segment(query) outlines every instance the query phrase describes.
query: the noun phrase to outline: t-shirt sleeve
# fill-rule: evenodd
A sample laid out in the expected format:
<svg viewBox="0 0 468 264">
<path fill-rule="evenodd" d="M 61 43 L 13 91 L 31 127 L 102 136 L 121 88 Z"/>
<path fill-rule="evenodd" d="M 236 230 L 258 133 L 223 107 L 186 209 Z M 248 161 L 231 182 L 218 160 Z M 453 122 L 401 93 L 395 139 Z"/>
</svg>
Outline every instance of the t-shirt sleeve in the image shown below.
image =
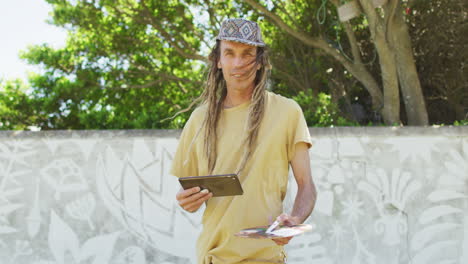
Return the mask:
<svg viewBox="0 0 468 264">
<path fill-rule="evenodd" d="M 288 161 L 291 161 L 294 157 L 296 146 L 298 143 L 303 142 L 307 144 L 309 149 L 312 145 L 311 139 L 309 131 L 303 112 L 300 106 L 294 101 L 294 107 L 290 114 L 288 130 Z"/>
<path fill-rule="evenodd" d="M 196 124 L 197 123 L 195 119 L 194 112 L 189 119 L 184 128 L 181 134 L 177 148 L 174 156 L 172 162 L 170 173 L 171 174 L 179 178 L 181 177 L 196 176 L 198 175 L 198 162 L 194 140 L 197 133 L 198 128 Z"/>
</svg>

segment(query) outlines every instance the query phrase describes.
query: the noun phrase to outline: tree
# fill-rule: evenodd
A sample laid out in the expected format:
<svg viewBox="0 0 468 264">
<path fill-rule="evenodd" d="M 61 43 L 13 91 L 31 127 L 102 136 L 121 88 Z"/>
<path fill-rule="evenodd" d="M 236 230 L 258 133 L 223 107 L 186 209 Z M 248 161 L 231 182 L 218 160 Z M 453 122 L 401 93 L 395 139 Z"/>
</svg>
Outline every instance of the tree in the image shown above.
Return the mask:
<svg viewBox="0 0 468 264">
<path fill-rule="evenodd" d="M 468 120 L 468 68 L 465 64 L 468 60 L 468 27 L 466 20 L 468 13 L 468 2 L 463 0 L 444 1 L 440 0 L 424 1 L 420 0 L 415 2 L 408 11 L 409 15 L 410 34 L 412 39 L 417 68 L 428 105 L 428 112 L 431 123 L 451 123 L 455 120 Z"/>
<path fill-rule="evenodd" d="M 324 97 L 320 93 L 331 94 L 331 102 L 338 103 L 343 95 L 344 109 L 350 109 L 352 105 L 350 95 L 361 92 L 362 85 L 369 95 L 373 111 L 381 113 L 388 124 L 399 123 L 400 98 L 404 98 L 409 124 L 427 124 L 427 115 L 408 40 L 403 47 L 395 42 L 397 38 L 405 39 L 407 32 L 403 12 L 404 5 L 395 0 L 390 0 L 377 9 L 371 6 L 371 0 L 358 0 L 364 15 L 354 19 L 350 22 L 339 23 L 336 11 L 338 1 L 325 2 L 321 0 L 271 1 L 261 3 L 253 0 L 237 1 L 178 0 L 168 1 L 144 0 L 97 0 L 87 1 L 47 0 L 53 7 L 51 23 L 70 30 L 66 46 L 61 49 L 53 49 L 46 45 L 32 47 L 21 55 L 30 63 L 43 65 L 44 73 L 31 78 L 32 90 L 31 95 L 35 103 L 47 117 L 38 125 L 44 129 L 73 128 L 180 128 L 188 118 L 186 113 L 165 124 L 159 121 L 184 108 L 201 92 L 206 66 L 205 58 L 223 20 L 228 17 L 244 17 L 259 21 L 263 29 L 266 42 L 270 44 L 274 69 L 272 77 L 274 82 L 273 89 L 289 96 L 301 94 L 315 102 L 306 105 L 324 104 Z M 369 43 L 377 48 L 379 66 L 377 70 L 362 60 L 367 56 Z M 318 24 L 316 12 L 327 7 L 326 14 L 331 18 Z M 337 64 L 345 68 L 346 72 L 336 70 L 331 73 L 325 71 L 329 68 L 336 68 Z M 382 82 L 377 81 L 378 74 L 382 74 Z M 352 59 L 347 58 L 346 53 L 352 53 Z M 398 93 L 401 87 L 403 97 Z"/>
<path fill-rule="evenodd" d="M 253 8 L 268 17 L 279 27 L 289 34 L 300 40 L 305 44 L 322 50 L 342 64 L 354 77 L 360 81 L 371 95 L 374 109 L 382 108 L 382 114 L 386 123 L 399 123 L 400 103 L 399 86 L 402 91 L 409 123 L 411 125 L 428 125 L 428 118 L 424 100 L 413 57 L 408 29 L 403 15 L 404 11 L 402 2 L 398 0 L 378 1 L 364 0 L 354 1 L 356 7 L 362 11 L 366 18 L 373 42 L 378 53 L 382 77 L 383 94 L 378 83 L 363 63 L 357 40 L 351 22 L 344 22 L 343 25 L 350 45 L 353 61 L 348 60 L 340 50 L 332 47 L 321 34 L 310 35 L 285 22 L 284 17 L 290 17 L 287 10 L 287 4 L 283 11 L 283 17 L 271 11 L 265 6 L 254 0 L 244 0 Z M 336 0 L 330 0 L 336 9 L 340 6 L 340 2 Z M 381 6 L 376 10 L 376 3 Z M 274 2 L 279 4 L 284 3 Z"/>
<path fill-rule="evenodd" d="M 189 59 L 179 56 L 180 47 L 161 40 L 165 32 L 156 31 L 154 22 L 147 21 L 148 17 L 157 17 L 162 14 L 145 14 L 149 10 L 147 6 L 140 6 L 137 11 L 131 2 L 97 1 L 81 1 L 74 3 L 60 0 L 50 2 L 54 8 L 52 18 L 55 25 L 69 29 L 69 35 L 65 48 L 55 50 L 45 45 L 33 47 L 21 55 L 31 64 L 43 64 L 45 72 L 30 79 L 33 89 L 33 95 L 39 103 L 42 110 L 49 113 L 50 117 L 47 123 L 37 124 L 44 129 L 129 128 L 157 128 L 178 127 L 185 122 L 186 115 L 180 116 L 169 124 L 159 121 L 185 106 L 187 99 L 198 94 L 197 86 L 201 86 L 202 65 L 192 60 L 202 58 L 194 56 Z M 198 49 L 200 40 L 192 36 L 191 43 L 193 49 Z M 171 7 L 159 4 L 159 11 L 166 9 L 177 10 L 181 4 Z M 179 14 L 173 13 L 173 18 Z"/>
<path fill-rule="evenodd" d="M 36 108 L 34 104 L 26 93 L 27 87 L 20 79 L 7 81 L 0 79 L 0 129 L 5 130 L 24 130 L 41 120 L 41 118 L 35 109 Z"/>
</svg>

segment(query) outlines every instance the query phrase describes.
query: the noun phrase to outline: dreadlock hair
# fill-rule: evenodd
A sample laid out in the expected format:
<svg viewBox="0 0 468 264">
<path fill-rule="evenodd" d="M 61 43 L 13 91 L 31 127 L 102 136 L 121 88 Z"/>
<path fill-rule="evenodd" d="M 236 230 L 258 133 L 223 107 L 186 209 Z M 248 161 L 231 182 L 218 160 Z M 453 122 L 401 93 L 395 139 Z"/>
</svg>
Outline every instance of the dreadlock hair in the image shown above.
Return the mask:
<svg viewBox="0 0 468 264">
<path fill-rule="evenodd" d="M 208 169 L 210 174 L 214 169 L 216 164 L 217 150 L 217 127 L 220 116 L 227 93 L 227 86 L 221 69 L 217 67 L 218 62 L 221 56 L 221 41 L 217 40 L 208 57 L 209 65 L 205 87 L 202 94 L 190 104 L 188 108 L 181 111 L 177 114 L 190 110 L 197 102 L 201 105 L 207 105 L 208 110 L 202 125 L 200 129 L 204 128 L 204 150 L 208 160 Z M 257 54 L 255 59 L 250 62 L 251 68 L 250 74 L 256 74 L 249 110 L 248 119 L 245 128 L 246 132 L 246 136 L 243 141 L 244 150 L 243 157 L 237 169 L 237 173 L 240 174 L 252 154 L 254 146 L 257 140 L 258 133 L 265 109 L 266 101 L 266 91 L 271 68 L 267 49 L 264 47 L 257 47 Z M 199 136 L 200 130 L 199 130 L 195 137 Z M 262 66 L 257 70 L 258 65 Z"/>
</svg>

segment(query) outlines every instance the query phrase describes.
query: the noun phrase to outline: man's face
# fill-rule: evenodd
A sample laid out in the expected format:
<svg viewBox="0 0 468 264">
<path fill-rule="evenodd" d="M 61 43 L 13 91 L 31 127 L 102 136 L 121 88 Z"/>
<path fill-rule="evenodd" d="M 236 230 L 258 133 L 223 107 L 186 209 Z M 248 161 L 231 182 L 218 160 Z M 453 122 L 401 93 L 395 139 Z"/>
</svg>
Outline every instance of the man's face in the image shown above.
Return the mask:
<svg viewBox="0 0 468 264">
<path fill-rule="evenodd" d="M 222 69 L 224 78 L 228 87 L 229 88 L 237 90 L 253 89 L 256 72 L 260 67 L 260 65 L 255 66 L 255 61 L 257 53 L 257 47 L 254 46 L 236 42 L 222 40 L 220 48 L 220 59 L 218 62 L 218 68 Z"/>
</svg>

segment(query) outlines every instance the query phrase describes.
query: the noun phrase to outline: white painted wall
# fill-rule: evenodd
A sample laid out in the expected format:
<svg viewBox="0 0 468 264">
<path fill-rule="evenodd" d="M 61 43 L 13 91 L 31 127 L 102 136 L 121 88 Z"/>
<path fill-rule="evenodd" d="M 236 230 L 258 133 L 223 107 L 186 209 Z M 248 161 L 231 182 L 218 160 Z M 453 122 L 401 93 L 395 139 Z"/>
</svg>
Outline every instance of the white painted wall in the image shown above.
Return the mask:
<svg viewBox="0 0 468 264">
<path fill-rule="evenodd" d="M 164 263 L 193 263 L 195 241 L 200 229 L 201 212 L 189 215 L 179 208 L 174 198 L 179 186 L 175 178 L 168 173 L 180 131 L 136 131 L 0 132 L 0 264 L 103 263 Z M 310 152 L 313 175 L 320 195 L 314 213 L 306 222 L 314 226 L 313 231 L 293 239 L 287 247 L 289 263 L 314 263 L 391 264 L 468 263 L 468 127 L 409 128 L 310 128 L 314 143 Z M 285 203 L 285 212 L 291 211 L 296 188 L 291 174 L 290 183 Z"/>
</svg>

